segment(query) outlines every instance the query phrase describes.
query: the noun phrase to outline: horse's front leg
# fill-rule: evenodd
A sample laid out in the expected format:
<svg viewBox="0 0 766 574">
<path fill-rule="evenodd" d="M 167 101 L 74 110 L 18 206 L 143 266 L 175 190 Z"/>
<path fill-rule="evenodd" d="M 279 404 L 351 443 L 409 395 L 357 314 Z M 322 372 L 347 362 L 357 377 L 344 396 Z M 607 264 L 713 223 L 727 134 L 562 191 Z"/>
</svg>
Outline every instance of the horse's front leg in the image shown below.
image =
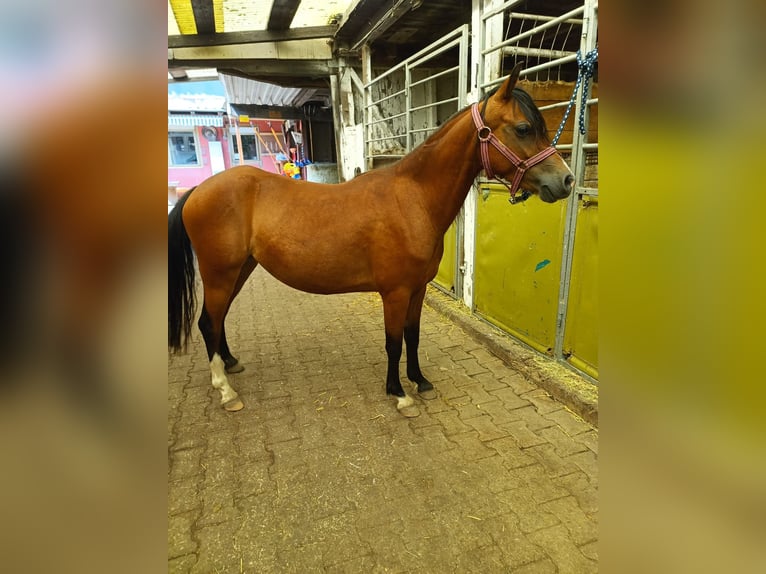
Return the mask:
<svg viewBox="0 0 766 574">
<path fill-rule="evenodd" d="M 407 356 L 407 377 L 417 385 L 418 393 L 423 399 L 434 399 L 437 395 L 432 384 L 423 374 L 420 367 L 418 352 L 420 333 L 420 322 L 423 302 L 427 287 L 425 284 L 421 289 L 412 295 L 409 304 L 404 329 L 404 338 L 407 348 L 406 352 Z"/>
<path fill-rule="evenodd" d="M 404 325 L 409 307 L 410 293 L 406 291 L 396 291 L 382 295 L 383 301 L 386 342 L 385 346 L 388 362 L 387 368 L 386 389 L 387 394 L 397 397 L 397 408 L 404 417 L 417 417 L 420 413 L 411 396 L 407 395 L 401 384 L 399 374 L 399 365 L 402 353 Z"/>
</svg>

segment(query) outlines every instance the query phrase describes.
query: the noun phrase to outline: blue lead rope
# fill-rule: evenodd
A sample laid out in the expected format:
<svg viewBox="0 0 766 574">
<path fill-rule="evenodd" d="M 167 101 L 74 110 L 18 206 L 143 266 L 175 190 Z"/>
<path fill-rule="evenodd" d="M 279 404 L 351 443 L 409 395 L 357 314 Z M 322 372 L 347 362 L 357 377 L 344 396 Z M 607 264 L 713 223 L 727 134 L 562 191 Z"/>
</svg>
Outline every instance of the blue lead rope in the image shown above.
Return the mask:
<svg viewBox="0 0 766 574">
<path fill-rule="evenodd" d="M 579 117 L 579 132 L 584 135 L 586 131 L 584 116 L 586 107 L 588 89 L 589 83 L 594 74 L 595 65 L 598 59 L 598 48 L 595 48 L 583 57 L 579 49 L 576 55 L 576 59 L 578 66 L 578 74 L 574 89 L 568 105 L 566 109 L 561 123 L 552 141 L 552 146 L 556 145 L 562 133 L 576 99 L 578 91 L 584 80 L 584 82 L 581 98 L 581 107 Z"/>
</svg>

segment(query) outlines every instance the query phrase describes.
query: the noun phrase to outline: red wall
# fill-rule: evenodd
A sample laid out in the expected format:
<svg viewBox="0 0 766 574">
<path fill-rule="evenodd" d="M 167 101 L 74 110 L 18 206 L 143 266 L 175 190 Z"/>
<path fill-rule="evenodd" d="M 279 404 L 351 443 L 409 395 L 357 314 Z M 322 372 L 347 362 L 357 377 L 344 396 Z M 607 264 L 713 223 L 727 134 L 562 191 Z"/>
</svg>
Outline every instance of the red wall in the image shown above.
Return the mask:
<svg viewBox="0 0 766 574">
<path fill-rule="evenodd" d="M 185 167 L 178 167 L 168 166 L 168 183 L 177 182 L 178 188 L 189 188 L 197 185 L 212 175 L 212 169 L 210 165 L 210 161 L 208 141 L 201 133 L 202 127 L 195 127 L 194 130 L 197 136 L 198 150 L 198 157 L 202 165 Z M 223 152 L 225 165 L 230 165 L 229 151 L 225 141 L 223 141 Z M 216 128 L 220 140 L 223 133 L 222 128 Z"/>
</svg>

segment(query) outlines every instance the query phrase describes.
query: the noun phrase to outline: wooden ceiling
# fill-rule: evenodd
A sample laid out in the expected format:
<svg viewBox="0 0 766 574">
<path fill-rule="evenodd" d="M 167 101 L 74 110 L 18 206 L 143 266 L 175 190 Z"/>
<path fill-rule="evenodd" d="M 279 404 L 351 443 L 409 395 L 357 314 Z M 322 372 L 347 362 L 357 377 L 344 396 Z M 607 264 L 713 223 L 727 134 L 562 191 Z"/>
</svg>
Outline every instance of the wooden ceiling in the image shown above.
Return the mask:
<svg viewBox="0 0 766 574">
<path fill-rule="evenodd" d="M 275 0 L 269 5 L 269 0 L 168 0 L 168 70 L 174 78 L 183 79 L 185 68 L 214 68 L 232 75 L 294 87 L 327 86 L 327 79 L 336 67 L 336 56 L 343 56 L 352 64 L 358 61 L 361 45 L 370 45 L 375 66 L 390 66 L 401 61 L 462 24 L 470 22 L 472 1 L 468 0 Z M 543 15 L 560 15 L 581 4 L 581 0 L 523 0 L 511 9 Z M 567 49 L 578 49 L 576 34 Z M 514 33 L 513 21 L 506 32 Z"/>
<path fill-rule="evenodd" d="M 371 45 L 376 63 L 383 65 L 400 61 L 470 19 L 471 2 L 466 0 L 280 0 L 274 0 L 266 14 L 264 6 L 268 2 L 244 2 L 240 0 L 168 0 L 168 67 L 174 77 L 183 78 L 183 68 L 204 67 L 215 68 L 239 76 L 297 86 L 310 85 L 327 78 L 332 69 L 332 56 L 328 58 L 325 50 L 318 49 L 323 42 L 330 46 L 332 55 L 342 55 L 347 58 L 358 58 L 361 45 Z M 296 16 L 302 13 L 311 16 L 311 10 L 325 16 L 323 21 L 296 26 Z"/>
</svg>

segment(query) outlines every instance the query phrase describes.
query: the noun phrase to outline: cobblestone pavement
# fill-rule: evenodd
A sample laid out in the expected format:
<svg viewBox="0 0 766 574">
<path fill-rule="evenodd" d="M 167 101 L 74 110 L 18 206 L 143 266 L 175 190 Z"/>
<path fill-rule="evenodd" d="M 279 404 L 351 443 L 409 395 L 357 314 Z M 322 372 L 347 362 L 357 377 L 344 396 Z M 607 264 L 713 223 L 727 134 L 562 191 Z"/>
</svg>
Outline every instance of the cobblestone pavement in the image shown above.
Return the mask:
<svg viewBox="0 0 766 574">
<path fill-rule="evenodd" d="M 168 556 L 170 572 L 214 573 L 403 572 L 535 572 L 597 572 L 597 431 L 487 351 L 445 317 L 425 306 L 422 319 L 421 366 L 440 393 L 437 399 L 419 402 L 423 414 L 411 420 L 400 416 L 385 392 L 385 358 L 382 307 L 378 294 L 318 296 L 297 292 L 279 283 L 258 268 L 235 302 L 226 325 L 231 348 L 247 370 L 230 378 L 246 405 L 241 412 L 229 413 L 219 407 L 219 393 L 213 390 L 203 344 L 197 331 L 188 354 L 169 358 L 168 474 L 169 502 Z"/>
</svg>

